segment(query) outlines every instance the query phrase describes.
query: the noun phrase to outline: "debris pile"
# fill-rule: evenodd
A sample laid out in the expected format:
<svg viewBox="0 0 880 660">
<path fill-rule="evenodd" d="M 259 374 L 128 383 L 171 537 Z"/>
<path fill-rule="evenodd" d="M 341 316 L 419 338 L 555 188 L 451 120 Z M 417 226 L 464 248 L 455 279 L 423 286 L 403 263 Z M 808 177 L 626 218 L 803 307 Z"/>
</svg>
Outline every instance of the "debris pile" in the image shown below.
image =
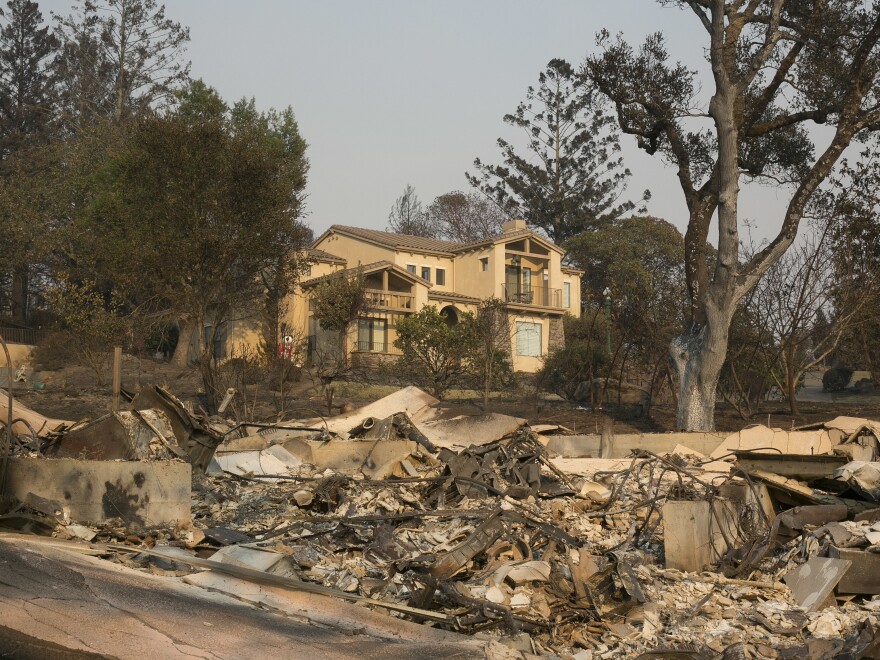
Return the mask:
<svg viewBox="0 0 880 660">
<path fill-rule="evenodd" d="M 135 399 L 134 409 L 72 430 L 55 428 L 27 451 L 49 457 L 99 448 L 103 456 L 141 466 L 160 459 L 193 465 L 190 516 L 162 526 L 109 518 L 79 521 L 65 512 L 65 503 L 40 501 L 38 492 L 20 502 L 17 516 L 30 515 L 30 530 L 86 541 L 112 561 L 160 575 L 183 576 L 186 582 L 277 608 L 241 585 L 251 582 L 342 599 L 386 611 L 389 615 L 468 635 L 496 639 L 519 654 L 566 658 L 788 658 L 880 657 L 880 423 L 848 418 L 790 432 L 754 427 L 725 438 L 709 457 L 682 445 L 667 453 L 652 452 L 650 442 L 622 457 L 559 459 L 547 449 L 564 445 L 567 437 L 508 416 L 443 419 L 428 395 L 411 387 L 358 411 L 333 418 L 278 424 L 235 424 L 195 413 L 159 387 Z"/>
</svg>

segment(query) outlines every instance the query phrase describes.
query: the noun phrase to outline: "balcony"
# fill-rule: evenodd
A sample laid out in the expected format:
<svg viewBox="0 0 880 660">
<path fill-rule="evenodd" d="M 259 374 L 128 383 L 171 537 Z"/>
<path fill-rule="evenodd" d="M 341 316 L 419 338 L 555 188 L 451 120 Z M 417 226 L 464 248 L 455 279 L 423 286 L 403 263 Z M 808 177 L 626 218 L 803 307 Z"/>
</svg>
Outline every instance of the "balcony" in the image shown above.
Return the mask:
<svg viewBox="0 0 880 660">
<path fill-rule="evenodd" d="M 530 288 L 515 286 L 511 286 L 506 283 L 502 283 L 502 291 L 503 299 L 506 303 L 552 308 L 562 308 L 562 290 L 544 287 Z"/>
<path fill-rule="evenodd" d="M 359 340 L 356 345 L 356 352 L 361 353 L 375 353 L 389 355 L 399 355 L 402 353 L 391 344 L 386 342 L 379 342 L 363 341 Z"/>
<path fill-rule="evenodd" d="M 413 310 L 415 302 L 415 296 L 411 294 L 386 291 L 374 289 L 366 289 L 367 305 L 369 308 L 385 310 L 405 310 L 409 311 Z"/>
</svg>

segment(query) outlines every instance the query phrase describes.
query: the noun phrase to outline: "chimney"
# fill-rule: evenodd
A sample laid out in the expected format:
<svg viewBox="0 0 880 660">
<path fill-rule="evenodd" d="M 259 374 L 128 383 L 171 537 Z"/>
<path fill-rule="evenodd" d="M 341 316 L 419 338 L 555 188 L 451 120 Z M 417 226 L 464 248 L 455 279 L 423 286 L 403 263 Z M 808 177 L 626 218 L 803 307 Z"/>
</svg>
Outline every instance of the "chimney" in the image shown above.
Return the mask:
<svg viewBox="0 0 880 660">
<path fill-rule="evenodd" d="M 518 231 L 526 229 L 526 224 L 524 219 L 512 219 L 502 224 L 502 230 L 504 234 Z"/>
</svg>

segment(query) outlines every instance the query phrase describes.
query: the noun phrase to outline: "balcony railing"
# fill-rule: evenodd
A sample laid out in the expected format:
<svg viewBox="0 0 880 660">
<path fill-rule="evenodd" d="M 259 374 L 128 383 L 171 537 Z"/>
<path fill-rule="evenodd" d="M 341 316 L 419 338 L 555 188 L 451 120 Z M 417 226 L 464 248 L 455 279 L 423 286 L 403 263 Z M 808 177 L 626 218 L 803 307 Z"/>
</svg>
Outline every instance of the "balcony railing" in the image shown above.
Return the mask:
<svg viewBox="0 0 880 660">
<path fill-rule="evenodd" d="M 357 344 L 357 352 L 362 353 L 377 353 L 391 355 L 400 355 L 402 352 L 395 348 L 393 344 L 382 342 L 358 341 Z"/>
<path fill-rule="evenodd" d="M 414 307 L 414 295 L 410 294 L 368 289 L 366 292 L 368 306 L 372 308 L 396 310 L 412 310 Z"/>
<path fill-rule="evenodd" d="M 503 298 L 505 302 L 511 303 L 544 307 L 562 308 L 562 293 L 560 289 L 556 289 L 543 287 L 529 288 L 517 286 L 512 286 L 506 283 L 502 283 Z"/>
</svg>

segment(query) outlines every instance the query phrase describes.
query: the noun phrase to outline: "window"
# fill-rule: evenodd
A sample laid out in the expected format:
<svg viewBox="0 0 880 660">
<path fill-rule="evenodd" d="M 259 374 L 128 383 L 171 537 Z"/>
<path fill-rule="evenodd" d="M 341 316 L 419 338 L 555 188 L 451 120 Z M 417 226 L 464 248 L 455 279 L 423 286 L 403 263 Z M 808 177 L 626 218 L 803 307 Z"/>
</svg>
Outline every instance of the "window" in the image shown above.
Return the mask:
<svg viewBox="0 0 880 660">
<path fill-rule="evenodd" d="M 568 308 L 570 307 L 570 282 L 563 282 L 563 307 Z"/>
<path fill-rule="evenodd" d="M 440 268 L 436 268 L 435 273 L 436 280 L 436 284 L 441 286 L 445 285 L 445 269 Z"/>
<path fill-rule="evenodd" d="M 226 324 L 222 323 L 218 328 L 216 334 L 213 333 L 213 326 L 209 325 L 204 325 L 204 343 L 206 344 L 213 339 L 212 356 L 215 359 L 222 359 L 226 358 L 226 341 L 227 337 Z"/>
<path fill-rule="evenodd" d="M 517 355 L 522 356 L 540 357 L 541 353 L 541 324 L 537 323 L 525 322 L 516 321 L 516 347 Z"/>
<path fill-rule="evenodd" d="M 421 275 L 422 279 L 427 280 L 429 283 L 431 280 L 431 271 L 430 267 L 425 266 L 421 266 Z"/>
<path fill-rule="evenodd" d="M 358 322 L 358 343 L 357 350 L 360 352 L 375 352 L 382 353 L 386 352 L 386 319 L 360 319 Z"/>
<path fill-rule="evenodd" d="M 406 268 L 409 273 L 415 274 L 416 272 L 416 265 L 414 264 L 407 264 Z"/>
<path fill-rule="evenodd" d="M 487 272 L 489 268 L 488 261 L 488 257 L 485 257 L 480 259 L 481 269 L 483 272 Z"/>
</svg>

